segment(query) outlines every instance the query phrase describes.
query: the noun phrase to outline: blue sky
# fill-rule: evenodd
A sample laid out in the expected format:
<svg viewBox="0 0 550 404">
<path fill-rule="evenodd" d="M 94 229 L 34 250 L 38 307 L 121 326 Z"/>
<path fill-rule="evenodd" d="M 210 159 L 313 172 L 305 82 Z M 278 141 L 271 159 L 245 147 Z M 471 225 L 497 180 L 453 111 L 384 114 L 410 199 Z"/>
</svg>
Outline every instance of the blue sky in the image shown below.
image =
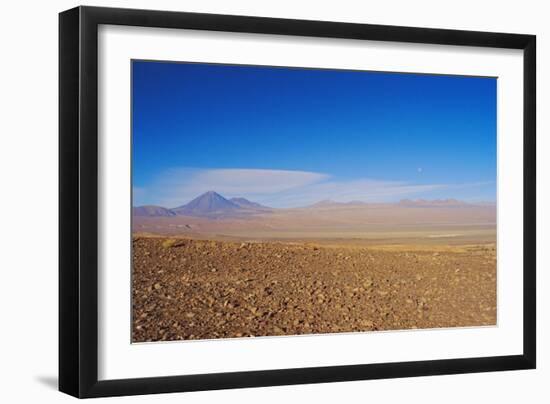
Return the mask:
<svg viewBox="0 0 550 404">
<path fill-rule="evenodd" d="M 455 198 L 470 201 L 495 201 L 496 194 L 496 78 L 385 73 L 354 71 L 134 61 L 132 65 L 132 121 L 134 205 L 151 204 L 172 207 L 181 205 L 203 192 L 213 190 L 227 197 L 241 196 L 275 207 L 303 206 L 320 200 L 390 202 L 405 198 L 418 199 Z"/>
</svg>

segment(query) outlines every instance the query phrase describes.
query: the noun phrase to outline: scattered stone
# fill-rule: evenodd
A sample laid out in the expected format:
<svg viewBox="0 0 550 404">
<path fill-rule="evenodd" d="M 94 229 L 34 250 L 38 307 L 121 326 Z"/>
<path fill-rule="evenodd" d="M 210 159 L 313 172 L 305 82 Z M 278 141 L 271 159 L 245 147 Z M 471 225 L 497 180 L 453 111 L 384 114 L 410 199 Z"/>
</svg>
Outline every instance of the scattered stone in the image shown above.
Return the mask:
<svg viewBox="0 0 550 404">
<path fill-rule="evenodd" d="M 172 239 L 167 239 L 162 242 L 162 247 L 167 249 L 172 247 L 176 244 L 176 240 Z"/>
<path fill-rule="evenodd" d="M 441 251 L 421 251 L 417 253 L 371 248 L 367 250 L 282 243 L 237 243 L 222 241 L 203 241 L 141 236 L 133 242 L 133 316 L 132 341 L 137 342 L 166 340 L 226 338 L 248 336 L 283 335 L 381 330 L 490 325 L 496 323 L 496 265 L 494 249 L 473 249 L 451 254 Z"/>
<path fill-rule="evenodd" d="M 361 320 L 360 323 L 362 327 L 367 327 L 369 328 L 373 326 L 375 324 L 372 321 L 368 320 Z"/>
<path fill-rule="evenodd" d="M 371 279 L 367 279 L 363 282 L 363 286 L 368 289 L 369 288 L 373 285 L 373 281 Z"/>
</svg>

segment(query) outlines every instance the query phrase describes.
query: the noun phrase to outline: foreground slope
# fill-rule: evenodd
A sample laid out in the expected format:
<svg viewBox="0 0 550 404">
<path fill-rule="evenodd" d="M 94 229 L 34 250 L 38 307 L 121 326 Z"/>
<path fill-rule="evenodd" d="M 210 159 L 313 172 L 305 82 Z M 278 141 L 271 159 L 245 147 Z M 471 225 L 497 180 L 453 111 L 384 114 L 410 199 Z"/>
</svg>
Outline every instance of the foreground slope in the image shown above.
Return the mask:
<svg viewBox="0 0 550 404">
<path fill-rule="evenodd" d="M 134 342 L 242 337 L 251 336 L 284 335 L 447 327 L 495 325 L 496 321 L 496 252 L 493 244 L 455 247 L 418 247 L 412 246 L 364 248 L 340 246 L 330 247 L 300 243 L 236 243 L 153 237 L 133 237 L 133 325 L 132 338 Z"/>
</svg>

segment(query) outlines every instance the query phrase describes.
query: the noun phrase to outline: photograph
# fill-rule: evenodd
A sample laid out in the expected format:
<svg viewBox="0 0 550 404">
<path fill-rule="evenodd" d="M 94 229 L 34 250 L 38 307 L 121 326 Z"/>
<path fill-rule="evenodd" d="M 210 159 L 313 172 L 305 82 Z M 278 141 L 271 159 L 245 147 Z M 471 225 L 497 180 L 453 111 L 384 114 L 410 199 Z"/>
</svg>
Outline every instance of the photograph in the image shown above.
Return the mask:
<svg viewBox="0 0 550 404">
<path fill-rule="evenodd" d="M 131 63 L 131 269 L 131 343 L 309 335 L 466 327 L 497 326 L 497 77 L 392 72 L 134 59 Z"/>
</svg>

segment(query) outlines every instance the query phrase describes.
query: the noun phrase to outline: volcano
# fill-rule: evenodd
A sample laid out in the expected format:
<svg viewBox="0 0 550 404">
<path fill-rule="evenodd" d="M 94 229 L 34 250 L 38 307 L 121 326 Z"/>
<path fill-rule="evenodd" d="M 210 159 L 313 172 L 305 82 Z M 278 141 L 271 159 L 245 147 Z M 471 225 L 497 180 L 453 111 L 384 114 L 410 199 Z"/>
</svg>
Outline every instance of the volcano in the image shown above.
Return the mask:
<svg viewBox="0 0 550 404">
<path fill-rule="evenodd" d="M 239 205 L 225 198 L 219 194 L 213 191 L 209 191 L 192 200 L 188 203 L 177 208 L 171 209 L 174 212 L 179 215 L 198 216 L 219 216 L 234 213 L 242 209 Z"/>
</svg>

